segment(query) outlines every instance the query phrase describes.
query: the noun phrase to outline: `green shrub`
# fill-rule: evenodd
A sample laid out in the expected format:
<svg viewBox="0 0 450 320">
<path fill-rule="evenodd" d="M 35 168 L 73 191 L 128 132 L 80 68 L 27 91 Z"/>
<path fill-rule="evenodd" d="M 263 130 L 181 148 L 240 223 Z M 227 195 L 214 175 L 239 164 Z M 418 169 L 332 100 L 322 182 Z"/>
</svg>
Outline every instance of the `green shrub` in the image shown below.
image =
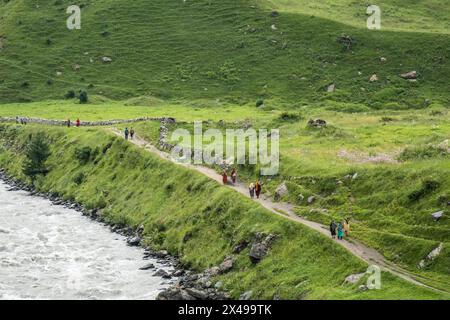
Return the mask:
<svg viewBox="0 0 450 320">
<path fill-rule="evenodd" d="M 81 91 L 79 97 L 80 104 L 84 104 L 88 102 L 88 95 L 86 91 Z"/>
<path fill-rule="evenodd" d="M 81 185 L 85 180 L 85 176 L 83 172 L 81 172 L 77 174 L 73 179 L 74 183 L 78 185 Z"/>
<path fill-rule="evenodd" d="M 76 97 L 75 91 L 74 90 L 71 90 L 67 91 L 67 92 L 64 97 L 66 99 L 72 99 Z"/>
<path fill-rule="evenodd" d="M 81 163 L 79 164 L 84 164 L 88 163 L 91 157 L 92 151 L 92 150 L 90 147 L 86 146 L 84 147 L 75 149 L 75 158 Z"/>
<path fill-rule="evenodd" d="M 404 149 L 398 157 L 398 160 L 402 161 L 415 160 L 425 160 L 433 158 L 444 157 L 448 157 L 449 153 L 445 149 L 434 146 L 428 145 L 429 146 L 424 146 L 408 148 Z"/>
<path fill-rule="evenodd" d="M 46 141 L 46 137 L 43 133 L 39 133 L 32 137 L 26 147 L 25 155 L 26 159 L 23 166 L 23 170 L 24 174 L 32 178 L 33 182 L 37 175 L 44 175 L 48 173 L 48 170 L 45 164 L 46 161 L 50 155 L 50 151 L 48 143 Z"/>
<path fill-rule="evenodd" d="M 431 194 L 431 193 L 439 188 L 440 184 L 439 182 L 432 180 L 427 180 L 422 183 L 422 184 L 421 188 L 412 192 L 407 196 L 409 200 L 414 202 L 419 200 L 427 195 Z"/>
</svg>

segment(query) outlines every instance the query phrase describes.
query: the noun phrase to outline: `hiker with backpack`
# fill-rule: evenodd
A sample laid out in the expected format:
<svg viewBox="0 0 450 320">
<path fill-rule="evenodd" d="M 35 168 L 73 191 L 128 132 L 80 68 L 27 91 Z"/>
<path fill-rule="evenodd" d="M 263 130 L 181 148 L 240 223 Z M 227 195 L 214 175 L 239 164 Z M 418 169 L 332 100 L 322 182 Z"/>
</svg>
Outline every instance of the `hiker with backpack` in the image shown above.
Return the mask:
<svg viewBox="0 0 450 320">
<path fill-rule="evenodd" d="M 130 133 L 130 139 L 133 140 L 135 132 L 133 128 L 131 128 Z"/>
<path fill-rule="evenodd" d="M 81 122 L 79 118 L 77 118 L 76 123 L 76 127 L 80 127 L 81 126 Z"/>
<path fill-rule="evenodd" d="M 126 127 L 124 131 L 125 139 L 126 140 L 128 140 L 129 134 L 129 129 L 127 128 Z"/>
</svg>

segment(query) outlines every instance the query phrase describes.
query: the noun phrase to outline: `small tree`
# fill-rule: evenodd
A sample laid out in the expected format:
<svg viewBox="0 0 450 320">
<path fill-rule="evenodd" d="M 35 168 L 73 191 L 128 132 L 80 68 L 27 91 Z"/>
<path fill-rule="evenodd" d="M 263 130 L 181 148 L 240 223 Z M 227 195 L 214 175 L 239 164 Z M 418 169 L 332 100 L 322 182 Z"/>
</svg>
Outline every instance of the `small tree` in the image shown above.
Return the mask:
<svg viewBox="0 0 450 320">
<path fill-rule="evenodd" d="M 23 166 L 23 172 L 33 180 L 35 180 L 36 176 L 40 174 L 44 175 L 48 173 L 48 170 L 45 164 L 46 161 L 51 154 L 48 143 L 46 142 L 46 138 L 44 134 L 39 133 L 31 138 L 26 148 L 25 154 L 26 158 L 25 162 Z"/>
<path fill-rule="evenodd" d="M 86 91 L 80 91 L 79 100 L 81 104 L 84 104 L 88 102 L 88 95 Z"/>
</svg>

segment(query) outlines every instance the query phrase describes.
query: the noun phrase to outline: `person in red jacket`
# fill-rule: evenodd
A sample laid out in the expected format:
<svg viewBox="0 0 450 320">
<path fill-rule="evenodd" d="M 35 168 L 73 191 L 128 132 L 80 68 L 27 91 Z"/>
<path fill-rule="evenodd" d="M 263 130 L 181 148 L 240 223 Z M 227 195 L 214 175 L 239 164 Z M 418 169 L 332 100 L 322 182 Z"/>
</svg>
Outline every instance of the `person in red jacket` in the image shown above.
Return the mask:
<svg viewBox="0 0 450 320">
<path fill-rule="evenodd" d="M 76 126 L 79 127 L 80 127 L 81 123 L 80 119 L 78 117 L 76 121 Z"/>
<path fill-rule="evenodd" d="M 228 177 L 226 171 L 224 171 L 222 175 L 223 183 L 225 185 L 229 184 L 228 183 Z"/>
</svg>

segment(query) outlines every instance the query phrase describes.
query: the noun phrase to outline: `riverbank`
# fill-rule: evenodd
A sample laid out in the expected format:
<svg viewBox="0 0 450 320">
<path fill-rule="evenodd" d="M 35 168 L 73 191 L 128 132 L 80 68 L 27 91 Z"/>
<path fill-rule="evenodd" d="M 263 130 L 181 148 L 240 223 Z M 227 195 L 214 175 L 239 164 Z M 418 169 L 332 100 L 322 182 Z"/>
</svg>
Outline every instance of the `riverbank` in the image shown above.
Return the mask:
<svg viewBox="0 0 450 320">
<path fill-rule="evenodd" d="M 211 274 L 207 272 L 199 274 L 193 271 L 184 269 L 177 257 L 171 256 L 164 250 L 156 251 L 149 247 L 141 245 L 142 231 L 142 227 L 135 230 L 129 227 L 122 227 L 104 221 L 99 213 L 99 209 L 87 209 L 81 204 L 68 200 L 64 200 L 54 193 L 39 192 L 31 185 L 19 181 L 11 177 L 2 169 L 0 169 L 0 181 L 8 186 L 8 192 L 17 191 L 25 191 L 28 195 L 42 198 L 48 200 L 54 205 L 63 207 L 80 213 L 89 218 L 94 222 L 107 226 L 111 232 L 123 236 L 129 246 L 141 247 L 144 249 L 143 262 L 139 270 L 152 272 L 153 276 L 160 277 L 164 280 L 163 284 L 172 284 L 162 289 L 156 298 L 160 300 L 174 299 L 181 300 L 194 300 L 198 299 L 207 300 L 224 300 L 230 298 L 227 294 L 221 292 L 210 284 L 210 280 Z M 156 263 L 149 263 L 148 260 L 156 261 Z"/>
<path fill-rule="evenodd" d="M 248 199 L 191 170 L 179 167 L 150 154 L 101 129 L 85 128 L 78 130 L 38 126 L 0 125 L 0 167 L 7 169 L 9 174 L 25 182 L 27 178 L 22 174 L 23 151 L 30 135 L 42 132 L 50 143 L 51 155 L 47 162 L 49 173 L 35 181 L 36 190 L 41 193 L 57 194 L 62 200 L 81 203 L 86 210 L 99 210 L 95 213 L 106 223 L 113 225 L 120 229 L 129 228 L 135 232 L 142 228 L 140 243 L 157 251 L 166 250 L 168 254 L 176 257 L 183 268 L 194 270 L 204 276 L 192 275 L 180 284 L 185 285 L 195 278 L 211 288 L 218 288 L 229 293 L 231 298 L 266 299 L 432 299 L 446 299 L 443 295 L 408 283 L 388 273 L 382 273 L 383 290 L 363 290 L 367 276 L 363 276 L 353 284 L 345 281 L 348 276 L 364 272 L 368 266 L 326 237 L 307 228 L 274 215 Z M 188 291 L 174 289 L 159 298 L 178 297 Z M 80 161 L 75 154 L 82 148 L 90 152 L 86 161 Z M 255 257 L 255 248 L 263 248 Z"/>
</svg>

